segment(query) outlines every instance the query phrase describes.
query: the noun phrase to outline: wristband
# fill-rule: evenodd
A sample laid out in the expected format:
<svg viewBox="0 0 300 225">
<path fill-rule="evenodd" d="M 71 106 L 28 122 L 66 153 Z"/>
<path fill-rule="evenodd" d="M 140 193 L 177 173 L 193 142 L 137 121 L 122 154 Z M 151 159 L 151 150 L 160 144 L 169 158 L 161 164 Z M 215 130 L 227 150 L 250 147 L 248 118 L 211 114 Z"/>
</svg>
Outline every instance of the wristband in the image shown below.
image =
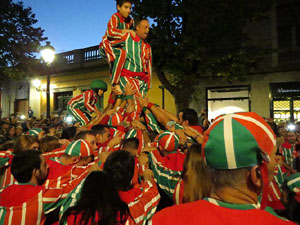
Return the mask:
<svg viewBox="0 0 300 225">
<path fill-rule="evenodd" d="M 147 108 L 149 108 L 150 109 L 153 105 L 154 107 L 154 104 L 150 102 L 147 104 Z"/>
<path fill-rule="evenodd" d="M 133 95 L 127 95 L 127 97 L 126 95 L 124 99 L 129 100 L 127 99 L 132 99 L 133 101 Z"/>
</svg>

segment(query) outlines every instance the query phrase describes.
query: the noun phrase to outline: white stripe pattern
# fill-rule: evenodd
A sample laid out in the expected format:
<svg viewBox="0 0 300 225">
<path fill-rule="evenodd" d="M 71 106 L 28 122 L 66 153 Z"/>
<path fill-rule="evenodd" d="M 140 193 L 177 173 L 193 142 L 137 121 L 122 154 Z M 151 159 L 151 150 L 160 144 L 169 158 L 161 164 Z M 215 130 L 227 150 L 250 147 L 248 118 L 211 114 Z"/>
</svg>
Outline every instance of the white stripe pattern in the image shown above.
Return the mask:
<svg viewBox="0 0 300 225">
<path fill-rule="evenodd" d="M 39 225 L 41 222 L 42 213 L 43 209 L 43 200 L 42 191 L 40 191 L 40 193 L 38 195 L 38 212 L 37 221 L 37 225 Z"/>
<path fill-rule="evenodd" d="M 10 213 L 9 218 L 8 225 L 11 225 L 12 223 L 13 211 L 13 207 L 10 207 L 9 209 Z"/>
<path fill-rule="evenodd" d="M 289 186 L 299 181 L 300 181 L 300 177 L 293 179 L 288 182 L 287 183 L 288 187 Z"/>
<path fill-rule="evenodd" d="M 233 140 L 232 123 L 232 117 L 230 116 L 224 118 L 224 125 L 223 130 L 224 128 L 224 134 L 225 150 L 228 167 L 229 169 L 233 169 L 237 168 L 236 160 L 235 156 Z"/>
<path fill-rule="evenodd" d="M 22 212 L 21 225 L 25 225 L 26 213 L 26 209 L 27 205 L 25 201 L 22 205 Z"/>
</svg>

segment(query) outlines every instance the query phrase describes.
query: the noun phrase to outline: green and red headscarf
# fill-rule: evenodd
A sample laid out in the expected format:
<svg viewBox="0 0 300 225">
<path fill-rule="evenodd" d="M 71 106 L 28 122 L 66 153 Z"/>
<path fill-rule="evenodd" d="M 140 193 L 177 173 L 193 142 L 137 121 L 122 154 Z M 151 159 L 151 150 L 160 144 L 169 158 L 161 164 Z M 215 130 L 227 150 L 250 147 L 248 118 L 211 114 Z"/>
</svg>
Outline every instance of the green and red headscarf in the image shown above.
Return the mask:
<svg viewBox="0 0 300 225">
<path fill-rule="evenodd" d="M 260 164 L 263 182 L 263 192 L 261 206 L 264 209 L 266 202 L 266 198 L 268 187 L 268 172 L 266 164 L 270 161 L 270 155 L 273 151 L 276 144 L 276 137 L 270 126 L 266 123 L 262 117 L 253 112 L 247 112 L 243 113 L 239 113 L 223 115 L 216 118 L 207 131 L 205 132 L 204 139 L 202 146 L 202 153 L 206 163 L 210 167 L 216 169 L 235 169 L 255 166 Z"/>
<path fill-rule="evenodd" d="M 66 147 L 65 154 L 72 156 L 88 157 L 89 156 L 93 155 L 93 150 L 89 143 L 82 139 L 77 140 L 73 141 Z"/>
</svg>

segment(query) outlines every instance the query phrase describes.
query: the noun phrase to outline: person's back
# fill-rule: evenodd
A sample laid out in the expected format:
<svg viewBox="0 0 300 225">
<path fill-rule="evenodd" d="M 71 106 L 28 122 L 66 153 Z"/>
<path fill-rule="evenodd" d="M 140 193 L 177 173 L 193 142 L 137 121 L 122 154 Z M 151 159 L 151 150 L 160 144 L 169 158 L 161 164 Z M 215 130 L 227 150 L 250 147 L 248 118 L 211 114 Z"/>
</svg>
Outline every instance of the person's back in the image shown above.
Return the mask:
<svg viewBox="0 0 300 225">
<path fill-rule="evenodd" d="M 154 215 L 151 223 L 154 225 L 163 224 L 163 225 L 170 224 L 183 225 L 187 224 L 192 225 L 239 225 L 241 224 L 246 225 L 271 225 L 290 224 L 294 223 L 280 219 L 265 211 L 260 209 L 256 209 L 251 205 L 247 205 L 253 209 L 235 209 L 219 206 L 204 200 L 193 202 L 175 206 L 162 210 L 158 215 Z M 239 207 L 239 205 L 232 204 L 233 208 L 235 206 Z"/>
<path fill-rule="evenodd" d="M 240 113 L 223 115 L 216 118 L 214 122 L 205 133 L 204 141 L 202 145 L 202 155 L 206 165 L 205 172 L 209 175 L 212 185 L 210 197 L 203 200 L 198 199 L 194 202 L 174 206 L 163 210 L 154 216 L 150 224 L 187 224 L 191 225 L 195 224 L 199 225 L 204 224 L 206 225 L 227 224 L 233 225 L 238 224 L 265 224 L 294 224 L 280 217 L 270 208 L 266 208 L 267 194 L 267 189 L 269 182 L 274 176 L 276 143 L 275 135 L 272 130 L 263 118 L 252 112 Z M 196 182 L 194 186 L 202 185 Z M 258 196 L 262 196 L 261 201 Z"/>
</svg>

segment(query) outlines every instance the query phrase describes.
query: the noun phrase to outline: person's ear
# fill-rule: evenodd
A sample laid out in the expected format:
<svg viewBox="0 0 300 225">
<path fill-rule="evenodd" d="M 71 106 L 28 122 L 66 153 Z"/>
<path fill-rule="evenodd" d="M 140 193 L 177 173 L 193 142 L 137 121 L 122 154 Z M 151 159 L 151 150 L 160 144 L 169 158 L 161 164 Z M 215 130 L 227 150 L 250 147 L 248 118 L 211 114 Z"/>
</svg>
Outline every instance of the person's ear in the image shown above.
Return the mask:
<svg viewBox="0 0 300 225">
<path fill-rule="evenodd" d="M 34 168 L 32 174 L 34 177 L 38 177 L 40 174 L 40 169 Z"/>
<path fill-rule="evenodd" d="M 258 192 L 259 193 L 262 188 L 263 184 L 261 172 L 260 168 L 257 164 L 256 166 L 253 166 L 250 171 L 249 178 L 251 183 L 255 188 Z"/>
</svg>

